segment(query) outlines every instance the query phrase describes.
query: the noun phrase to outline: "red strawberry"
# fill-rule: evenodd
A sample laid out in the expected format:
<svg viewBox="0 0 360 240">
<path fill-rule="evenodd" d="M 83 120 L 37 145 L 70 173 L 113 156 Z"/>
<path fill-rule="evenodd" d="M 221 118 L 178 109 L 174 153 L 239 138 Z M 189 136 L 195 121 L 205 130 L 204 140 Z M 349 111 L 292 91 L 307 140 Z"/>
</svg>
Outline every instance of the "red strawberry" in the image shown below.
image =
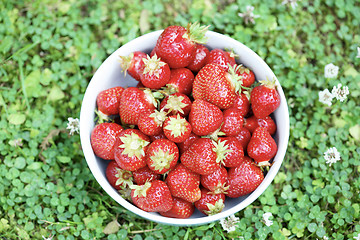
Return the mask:
<svg viewBox="0 0 360 240">
<path fill-rule="evenodd" d="M 241 112 L 241 116 L 245 117 L 250 111 L 250 103 L 249 101 L 250 95 L 244 94 L 248 92 L 245 91 L 240 94 L 236 94 L 236 97 L 234 103 L 231 107 L 232 108 L 236 108 Z"/>
<path fill-rule="evenodd" d="M 220 65 L 214 64 L 207 64 L 199 71 L 195 78 L 193 85 L 193 95 L 194 99 L 202 99 L 207 101 L 217 106 L 221 109 L 226 109 L 230 107 L 234 104 L 236 98 L 236 94 L 241 91 L 241 77 L 235 73 L 233 68 L 230 68 L 228 73 Z"/>
<path fill-rule="evenodd" d="M 151 182 L 156 180 L 160 180 L 161 176 L 161 175 L 156 173 L 153 171 L 146 165 L 145 167 L 139 169 L 132 172 L 134 181 L 137 185 L 142 185 L 146 183 L 147 182 Z"/>
<path fill-rule="evenodd" d="M 126 188 L 133 184 L 133 176 L 132 172 L 121 169 L 117 164 L 116 161 L 112 160 L 113 161 L 110 161 L 106 169 L 106 177 L 112 187 L 113 186 L 115 189 L 119 190 L 123 188 Z"/>
<path fill-rule="evenodd" d="M 162 130 L 159 134 L 151 136 L 150 137 L 151 142 L 152 142 L 158 139 L 166 139 L 166 137 L 163 131 Z"/>
<path fill-rule="evenodd" d="M 152 182 L 147 182 L 143 185 L 132 185 L 131 198 L 134 204 L 141 209 L 145 211 L 150 212 L 168 211 L 172 208 L 173 200 L 169 189 L 167 185 L 163 181 L 159 180 L 156 180 Z"/>
<path fill-rule="evenodd" d="M 210 52 L 207 47 L 201 44 L 196 44 L 195 49 L 195 54 L 194 58 L 190 64 L 186 67 L 192 71 L 197 73 L 206 63 Z"/>
<path fill-rule="evenodd" d="M 242 65 L 238 65 L 236 68 L 236 72 L 242 77 L 243 87 L 250 87 L 255 81 L 255 76 L 253 72 L 249 69 L 245 67 Z"/>
<path fill-rule="evenodd" d="M 238 135 L 235 136 L 236 139 L 237 137 L 237 139 L 241 144 L 244 150 L 245 152 L 247 148 L 247 146 L 251 138 L 251 134 L 249 130 L 244 127 L 243 127 Z"/>
<path fill-rule="evenodd" d="M 155 109 L 153 112 L 142 112 L 139 117 L 138 122 L 138 127 L 140 131 L 149 136 L 159 135 L 162 131 L 162 125 L 166 118 L 166 113 L 163 111 L 159 111 Z"/>
<path fill-rule="evenodd" d="M 197 99 L 193 102 L 189 116 L 189 121 L 192 127 L 193 132 L 197 135 L 202 136 L 208 135 L 219 129 L 223 121 L 223 114 L 221 110 L 216 106 L 208 102 L 201 99 Z"/>
<path fill-rule="evenodd" d="M 237 63 L 235 61 L 235 57 L 234 53 L 225 51 L 221 49 L 216 48 L 216 49 L 211 50 L 207 59 L 206 65 L 207 64 L 212 63 L 216 64 L 220 66 L 226 71 L 228 71 L 229 67 L 230 66 L 228 65 L 233 66 Z"/>
<path fill-rule="evenodd" d="M 146 166 L 145 153 L 147 149 L 150 142 L 149 137 L 144 134 L 139 130 L 135 129 L 126 129 L 118 134 L 117 139 L 115 145 L 115 160 L 119 166 L 123 169 L 130 171 L 134 171 L 143 167 Z"/>
<path fill-rule="evenodd" d="M 113 160 L 114 158 L 114 148 L 116 140 L 116 136 L 124 129 L 121 126 L 115 123 L 103 123 L 96 125 L 94 129 L 92 131 L 90 141 L 91 141 L 91 145 L 95 155 L 103 159 L 108 160 Z"/>
<path fill-rule="evenodd" d="M 199 138 L 199 136 L 198 136 L 192 132 L 191 132 L 188 138 L 187 138 L 182 142 L 176 144 L 178 145 L 180 154 L 182 154 L 193 144 L 195 140 Z"/>
<path fill-rule="evenodd" d="M 244 119 L 244 127 L 248 129 L 251 133 L 255 131 L 256 128 L 260 126 L 266 128 L 268 132 L 272 135 L 276 132 L 276 125 L 274 121 L 270 116 L 266 116 L 266 117 L 261 119 L 257 119 L 253 114 L 251 117 Z"/>
<path fill-rule="evenodd" d="M 214 194 L 225 193 L 228 188 L 228 186 L 226 186 L 227 182 L 228 175 L 227 171 L 225 167 L 222 167 L 208 175 L 201 175 L 200 180 L 202 186 L 209 190 Z"/>
<path fill-rule="evenodd" d="M 244 160 L 244 151 L 241 143 L 234 137 L 222 137 L 218 139 L 219 144 L 223 142 L 224 147 L 227 151 L 227 152 L 222 162 L 225 167 L 234 167 L 240 165 Z"/>
<path fill-rule="evenodd" d="M 174 115 L 179 114 L 183 117 L 187 116 L 190 112 L 192 103 L 189 97 L 186 95 L 182 93 L 177 92 L 166 97 L 161 101 L 160 105 L 160 109 L 171 115 Z"/>
<path fill-rule="evenodd" d="M 235 136 L 239 134 L 243 126 L 244 120 L 242 116 L 241 115 L 241 111 L 236 108 L 230 108 L 223 111 L 224 120 L 220 131 L 224 133 L 225 133 L 226 136 Z"/>
<path fill-rule="evenodd" d="M 210 174 L 220 168 L 220 164 L 227 152 L 227 150 L 222 143 L 218 143 L 208 138 L 199 138 L 181 155 L 180 159 L 182 164 L 194 172 L 202 175 L 206 175 Z"/>
<path fill-rule="evenodd" d="M 124 90 L 122 96 L 121 94 L 119 112 L 121 120 L 126 124 L 137 125 L 140 113 L 147 111 L 152 113 L 155 109 L 156 101 L 155 99 L 149 90 L 141 90 L 135 87 L 129 87 Z"/>
<path fill-rule="evenodd" d="M 170 78 L 170 69 L 168 64 L 158 58 L 156 54 L 152 57 L 148 56 L 148 57 L 143 59 L 144 63 L 143 69 L 141 69 L 140 76 L 141 83 L 146 87 L 153 89 L 157 89 L 162 87 L 164 86 L 169 82 Z"/>
<path fill-rule="evenodd" d="M 228 184 L 229 188 L 227 191 L 227 197 L 235 198 L 249 194 L 253 191 L 260 185 L 264 178 L 263 172 L 262 172 L 261 168 L 257 166 L 252 162 L 250 158 L 245 157 L 244 162 L 240 165 L 236 167 L 230 168 L 228 171 Z"/>
<path fill-rule="evenodd" d="M 195 203 L 195 207 L 201 212 L 206 215 L 214 215 L 221 212 L 225 206 L 224 204 L 225 200 L 225 194 L 222 193 L 218 194 L 214 194 L 208 190 L 204 188 L 201 188 L 201 198 L 197 201 Z"/>
<path fill-rule="evenodd" d="M 128 72 L 130 76 L 134 78 L 135 80 L 140 81 L 140 77 L 139 73 L 142 68 L 144 64 L 143 59 L 147 57 L 147 54 L 143 52 L 139 51 L 135 51 L 127 56 L 120 56 L 120 61 L 121 67 L 125 74 Z"/>
<path fill-rule="evenodd" d="M 178 197 L 192 203 L 200 199 L 201 193 L 199 186 L 200 182 L 200 175 L 190 170 L 180 163 L 174 169 L 169 172 L 167 177 L 165 181 L 168 186 L 173 197 Z"/>
<path fill-rule="evenodd" d="M 161 215 L 167 217 L 184 219 L 188 218 L 192 215 L 194 211 L 194 207 L 193 203 L 187 201 L 180 198 L 174 197 L 173 198 L 173 206 L 169 211 L 165 212 L 159 212 Z"/>
<path fill-rule="evenodd" d="M 191 127 L 190 123 L 183 117 L 181 117 L 178 113 L 175 117 L 175 115 L 168 117 L 165 121 L 163 125 L 163 131 L 166 137 L 170 140 L 176 143 L 179 143 L 184 141 L 190 136 L 192 128 Z"/>
<path fill-rule="evenodd" d="M 192 86 L 194 79 L 194 75 L 189 69 L 185 68 L 179 68 L 175 69 L 171 69 L 171 72 L 170 79 L 166 86 L 170 91 L 171 92 L 178 92 L 186 95 L 190 95 L 192 90 Z"/>
<path fill-rule="evenodd" d="M 207 27 L 202 27 L 198 24 L 189 24 L 186 28 L 179 26 L 170 26 L 165 29 L 161 34 L 158 39 L 155 48 L 155 52 L 161 59 L 169 64 L 170 68 L 180 68 L 188 66 L 192 61 L 194 57 L 195 53 L 195 43 L 203 43 L 206 41 L 205 34 Z"/>
<path fill-rule="evenodd" d="M 120 99 L 121 95 L 125 88 L 121 87 L 114 87 L 102 91 L 99 93 L 96 100 L 98 111 L 105 115 L 109 116 L 111 115 L 115 115 L 119 113 L 119 109 Z"/>
<path fill-rule="evenodd" d="M 146 162 L 149 168 L 153 171 L 158 174 L 163 174 L 171 169 L 173 169 L 177 163 L 179 157 L 179 153 L 177 145 L 173 142 L 167 139 L 158 139 L 160 140 L 156 140 L 150 144 L 146 152 Z"/>
<path fill-rule="evenodd" d="M 279 107 L 280 103 L 280 96 L 276 90 L 276 86 L 275 79 L 272 81 L 267 80 L 261 81 L 260 80 L 261 85 L 255 87 L 251 92 L 250 100 L 252 105 L 252 110 L 256 118 L 264 118 L 269 115 L 273 112 Z"/>
<path fill-rule="evenodd" d="M 277 146 L 275 141 L 264 127 L 258 127 L 254 132 L 247 147 L 247 152 L 250 157 L 260 165 L 268 165 L 270 160 L 276 155 L 277 151 Z"/>
</svg>

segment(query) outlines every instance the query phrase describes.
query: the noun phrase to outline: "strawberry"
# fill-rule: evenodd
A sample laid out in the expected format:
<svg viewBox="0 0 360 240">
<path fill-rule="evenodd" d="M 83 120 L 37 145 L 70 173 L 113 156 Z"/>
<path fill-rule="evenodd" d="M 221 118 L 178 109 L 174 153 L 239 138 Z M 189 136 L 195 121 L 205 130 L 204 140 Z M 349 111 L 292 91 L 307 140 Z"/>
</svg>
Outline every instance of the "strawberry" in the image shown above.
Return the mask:
<svg viewBox="0 0 360 240">
<path fill-rule="evenodd" d="M 239 134 L 243 126 L 244 120 L 242 116 L 241 115 L 241 111 L 236 108 L 230 108 L 223 111 L 224 120 L 220 131 L 224 133 L 227 136 L 235 136 Z"/>
<path fill-rule="evenodd" d="M 249 143 L 247 147 L 247 152 L 249 156 L 250 157 L 261 166 L 266 165 L 268 165 L 270 160 L 276 155 L 277 151 L 277 146 L 275 141 L 271 136 L 269 132 L 263 127 L 258 127 L 253 133 Z"/>
<path fill-rule="evenodd" d="M 192 86 L 194 79 L 194 75 L 189 69 L 185 68 L 179 68 L 175 69 L 171 69 L 170 79 L 166 86 L 169 90 L 171 93 L 176 92 L 178 92 L 186 95 L 190 95 L 192 90 Z"/>
<path fill-rule="evenodd" d="M 193 95 L 194 99 L 202 99 L 207 101 L 215 105 L 221 109 L 226 109 L 230 107 L 234 104 L 237 93 L 241 91 L 241 83 L 242 85 L 241 77 L 237 75 L 232 67 L 230 67 L 228 72 L 224 70 L 221 66 L 216 64 L 211 63 L 204 66 L 198 73 L 195 78 L 193 85 Z"/>
<path fill-rule="evenodd" d="M 240 113 L 243 117 L 247 116 L 250 111 L 250 104 L 249 100 L 250 96 L 247 92 L 248 91 L 245 91 L 240 94 L 236 94 L 236 97 L 234 103 L 231 107 L 232 108 L 236 108 L 242 113 Z"/>
<path fill-rule="evenodd" d="M 236 73 L 242 77 L 241 79 L 243 83 L 243 87 L 250 87 L 255 81 L 255 77 L 254 73 L 250 69 L 245 67 L 242 65 L 238 65 L 236 68 Z"/>
<path fill-rule="evenodd" d="M 183 164 L 179 163 L 174 169 L 169 172 L 165 181 L 168 186 L 173 197 L 178 197 L 192 203 L 200 199 L 201 195 L 201 192 L 199 187 L 200 183 L 200 175 L 192 171 L 184 166 Z"/>
<path fill-rule="evenodd" d="M 246 128 L 252 133 L 254 132 L 256 128 L 260 126 L 266 128 L 267 130 L 270 134 L 271 135 L 275 134 L 277 128 L 275 123 L 273 119 L 269 116 L 264 117 L 266 118 L 258 119 L 253 115 L 248 118 L 244 119 L 244 127 Z"/>
<path fill-rule="evenodd" d="M 224 193 L 225 193 L 228 188 L 228 186 L 226 186 L 227 182 L 228 175 L 227 171 L 225 167 L 222 167 L 210 174 L 206 175 L 201 175 L 200 178 L 201 185 L 210 191 L 215 194 Z"/>
<path fill-rule="evenodd" d="M 199 136 L 198 136 L 192 132 L 190 134 L 183 142 L 177 143 L 179 150 L 180 154 L 182 154 L 193 144 L 195 140 L 199 138 Z"/>
<path fill-rule="evenodd" d="M 163 131 L 166 137 L 170 140 L 176 143 L 179 143 L 184 141 L 190 136 L 192 128 L 191 127 L 190 123 L 183 117 L 181 117 L 178 113 L 177 115 L 169 116 L 164 122 L 163 127 Z"/>
<path fill-rule="evenodd" d="M 227 152 L 225 156 L 222 161 L 223 165 L 226 167 L 234 167 L 239 165 L 243 162 L 244 156 L 244 151 L 241 143 L 234 137 L 220 137 L 218 141 L 219 143 L 223 143 L 224 147 L 226 148 Z"/>
<path fill-rule="evenodd" d="M 208 56 L 209 56 L 210 52 L 207 47 L 201 44 L 196 44 L 195 49 L 195 55 L 193 59 L 187 67 L 187 68 L 196 73 L 206 64 Z"/>
<path fill-rule="evenodd" d="M 225 206 L 224 204 L 225 200 L 225 194 L 221 193 L 217 194 L 215 194 L 204 188 L 201 188 L 201 198 L 197 201 L 195 202 L 195 206 L 198 210 L 204 214 L 209 216 L 214 215 L 221 212 Z"/>
<path fill-rule="evenodd" d="M 228 52 L 221 49 L 216 48 L 216 49 L 211 50 L 207 59 L 206 64 L 212 63 L 216 64 L 220 66 L 226 71 L 228 71 L 229 67 L 229 66 L 233 66 L 236 64 L 235 59 L 235 54 L 232 52 Z"/>
<path fill-rule="evenodd" d="M 121 126 L 115 123 L 101 123 L 97 125 L 96 125 L 94 129 L 92 131 L 90 139 L 91 145 L 95 155 L 103 159 L 108 160 L 113 160 L 114 158 L 114 148 L 116 140 L 116 136 L 124 129 Z"/>
<path fill-rule="evenodd" d="M 261 81 L 260 80 L 261 85 L 254 87 L 252 91 L 251 92 L 250 99 L 252 106 L 252 110 L 256 118 L 264 118 L 269 115 L 273 112 L 279 107 L 280 103 L 280 96 L 276 90 L 276 86 L 275 79 L 272 81 L 267 80 Z"/>
<path fill-rule="evenodd" d="M 195 99 L 192 105 L 189 116 L 189 121 L 192 127 L 193 132 L 197 135 L 202 136 L 208 135 L 219 129 L 223 121 L 223 114 L 221 110 L 215 105 L 201 99 Z"/>
<path fill-rule="evenodd" d="M 124 88 L 119 86 L 120 87 L 115 87 L 104 90 L 100 92 L 97 96 L 96 100 L 98 111 L 107 116 L 119 114 L 119 109 L 120 99 L 121 95 L 124 90 Z"/>
<path fill-rule="evenodd" d="M 156 180 L 160 180 L 161 176 L 161 175 L 156 173 L 153 171 L 146 165 L 145 167 L 139 169 L 132 172 L 134 183 L 136 183 L 138 185 L 142 185 L 146 183 L 147 182 L 151 182 Z"/>
<path fill-rule="evenodd" d="M 141 82 L 144 86 L 149 88 L 152 89 L 157 89 L 162 87 L 166 85 L 170 79 L 170 69 L 168 64 L 158 58 L 156 54 L 153 57 L 147 56 L 148 57 L 143 59 L 144 63 L 143 67 L 140 71 L 140 78 Z"/>
<path fill-rule="evenodd" d="M 138 120 L 138 127 L 140 131 L 149 136 L 159 135 L 162 131 L 162 125 L 166 118 L 166 113 L 163 111 L 159 111 L 155 109 L 153 112 L 147 112 L 149 111 L 143 112 L 141 113 Z"/>
<path fill-rule="evenodd" d="M 249 130 L 247 128 L 243 127 L 238 135 L 235 136 L 236 139 L 237 137 L 237 139 L 241 144 L 244 150 L 245 152 L 247 148 L 247 146 L 251 138 L 251 134 Z"/>
<path fill-rule="evenodd" d="M 166 137 L 163 131 L 161 129 L 161 132 L 159 134 L 151 136 L 150 137 L 151 142 L 152 142 L 158 139 L 166 139 Z"/>
<path fill-rule="evenodd" d="M 173 168 L 174 168 L 177 163 L 179 157 L 179 153 L 177 145 L 173 142 L 167 139 L 158 139 L 160 140 L 156 140 L 150 144 L 146 152 L 146 162 L 149 168 L 153 171 L 158 174 L 163 174 Z"/>
<path fill-rule="evenodd" d="M 134 87 L 129 87 L 124 90 L 122 94 L 120 99 L 119 114 L 122 121 L 127 124 L 137 125 L 140 113 L 147 111 L 152 113 L 155 109 L 156 103 L 155 99 L 149 90 L 142 90 L 138 88 Z"/>
<path fill-rule="evenodd" d="M 155 46 L 155 52 L 161 59 L 169 64 L 170 68 L 180 68 L 188 66 L 192 61 L 195 55 L 195 50 L 196 43 L 205 43 L 206 40 L 205 35 L 208 27 L 203 27 L 198 24 L 189 24 L 186 28 L 179 26 L 170 26 L 165 29 L 164 30 L 159 37 Z"/>
<path fill-rule="evenodd" d="M 130 74 L 129 75 L 135 79 L 135 80 L 140 81 L 140 77 L 139 73 L 141 69 L 142 69 L 144 64 L 143 59 L 147 57 L 147 54 L 143 52 L 139 51 L 135 51 L 127 56 L 120 56 L 120 62 L 122 70 L 126 75 L 126 72 Z"/>
<path fill-rule="evenodd" d="M 106 177 L 110 184 L 112 186 L 117 190 L 119 190 L 123 188 L 126 188 L 133 184 L 133 176 L 132 172 L 121 169 L 114 160 L 111 160 L 107 166 L 105 173 L 106 173 Z"/>
<path fill-rule="evenodd" d="M 193 144 L 181 155 L 180 159 L 182 164 L 194 172 L 202 175 L 206 175 L 210 174 L 220 168 L 220 164 L 226 155 L 228 151 L 225 147 L 223 143 L 219 143 L 219 144 L 212 140 L 208 138 L 200 138 L 195 140 Z"/>
<path fill-rule="evenodd" d="M 173 198 L 173 205 L 171 209 L 169 211 L 165 212 L 159 212 L 161 215 L 167 217 L 184 219 L 188 218 L 192 215 L 194 211 L 194 207 L 193 203 L 187 201 L 180 198 L 174 197 Z"/>
<path fill-rule="evenodd" d="M 167 113 L 167 114 L 172 115 L 180 114 L 180 116 L 184 117 L 188 115 L 191 109 L 192 102 L 188 96 L 182 93 L 177 92 L 175 93 L 170 95 L 166 97 L 161 101 L 160 105 L 160 109 Z"/>
<path fill-rule="evenodd" d="M 115 160 L 119 166 L 123 169 L 130 171 L 134 171 L 143 167 L 147 165 L 146 164 L 145 153 L 150 143 L 149 137 L 144 134 L 139 130 L 135 129 L 125 129 L 117 135 L 117 139 L 115 145 Z"/>
<path fill-rule="evenodd" d="M 244 162 L 240 165 L 236 167 L 230 168 L 228 171 L 228 184 L 229 188 L 227 191 L 227 197 L 235 198 L 246 195 L 250 193 L 256 189 L 261 183 L 263 181 L 264 177 L 263 173 L 260 167 L 256 166 L 249 157 L 245 157 Z"/>
<path fill-rule="evenodd" d="M 160 212 L 158 211 L 164 212 L 169 211 L 172 207 L 173 203 L 173 199 L 171 195 L 170 191 L 167 185 L 162 180 L 156 180 L 152 182 L 147 182 L 142 185 L 132 185 L 130 188 L 132 189 L 131 194 L 131 198 L 134 204 L 141 209 L 148 212 Z"/>
</svg>

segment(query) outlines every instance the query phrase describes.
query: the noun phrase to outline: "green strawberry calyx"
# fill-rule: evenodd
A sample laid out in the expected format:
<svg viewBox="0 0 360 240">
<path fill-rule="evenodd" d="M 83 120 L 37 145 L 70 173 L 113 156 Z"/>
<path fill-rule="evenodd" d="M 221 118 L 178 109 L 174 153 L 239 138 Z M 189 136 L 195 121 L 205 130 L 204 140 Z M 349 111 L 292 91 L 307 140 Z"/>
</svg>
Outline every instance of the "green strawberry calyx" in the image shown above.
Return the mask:
<svg viewBox="0 0 360 240">
<path fill-rule="evenodd" d="M 216 186 L 215 186 L 214 190 L 208 193 L 209 194 L 214 194 L 212 195 L 218 194 L 222 194 L 220 193 L 227 194 L 227 190 L 228 190 L 230 186 L 229 185 L 228 187 L 226 182 L 222 184 L 220 183 Z"/>
<path fill-rule="evenodd" d="M 216 162 L 219 163 L 223 164 L 223 160 L 226 158 L 227 154 L 232 152 L 232 150 L 227 148 L 229 147 L 228 146 L 224 144 L 226 144 L 227 140 L 220 141 L 216 142 L 213 140 L 212 142 L 214 146 L 214 148 L 212 149 L 216 154 L 217 155 Z"/>
<path fill-rule="evenodd" d="M 174 160 L 175 154 L 176 153 L 170 154 L 169 151 L 162 151 L 164 150 L 160 148 L 157 152 L 155 150 L 150 157 L 150 158 L 153 162 L 151 166 L 157 171 L 161 171 L 164 169 L 169 169 L 170 167 L 171 162 Z"/>
<path fill-rule="evenodd" d="M 259 80 L 260 85 L 262 85 L 270 89 L 276 89 L 276 79 L 274 78 L 271 80 L 269 80 L 268 78 L 265 80 Z"/>
<path fill-rule="evenodd" d="M 192 23 L 194 24 L 189 23 L 186 28 L 186 32 L 184 33 L 182 37 L 194 43 L 204 44 L 207 42 L 207 38 L 205 35 L 208 30 L 208 28 L 211 26 L 201 26 L 198 22 Z"/>
<path fill-rule="evenodd" d="M 147 190 L 151 187 L 151 183 L 149 182 L 144 183 L 146 184 L 140 185 L 132 185 L 131 184 L 130 189 L 134 190 L 133 196 L 136 197 L 146 197 L 147 193 Z"/>
<path fill-rule="evenodd" d="M 227 78 L 232 84 L 236 93 L 241 93 L 242 89 L 245 89 L 244 85 L 243 87 L 243 82 L 242 80 L 243 76 L 242 76 L 237 73 L 237 69 L 238 69 L 240 65 L 234 66 L 233 66 L 229 64 L 228 63 L 229 69 L 226 76 Z"/>
<path fill-rule="evenodd" d="M 189 105 L 188 104 L 183 102 L 184 98 L 183 96 L 170 95 L 168 98 L 167 102 L 164 107 L 164 109 L 169 109 L 168 112 L 169 113 L 173 111 L 177 111 L 183 114 L 184 114 L 183 108 L 184 108 Z"/>
<path fill-rule="evenodd" d="M 169 121 L 168 120 L 168 125 L 164 128 L 167 130 L 171 131 L 171 135 L 175 137 L 178 137 L 184 134 L 187 130 L 186 123 L 187 123 L 186 119 L 177 114 L 176 117 L 171 117 Z"/>
<path fill-rule="evenodd" d="M 121 68 L 124 73 L 125 77 L 126 75 L 126 73 L 129 68 L 130 68 L 131 64 L 134 54 L 132 53 L 127 56 L 119 56 L 120 58 L 120 64 Z"/>
<path fill-rule="evenodd" d="M 166 120 L 167 115 L 163 110 L 157 111 L 159 110 L 155 110 L 154 112 L 149 115 L 151 119 L 152 118 L 154 120 L 158 127 L 161 127 L 162 126 L 164 121 Z"/>
<path fill-rule="evenodd" d="M 208 215 L 214 215 L 221 212 L 223 209 L 225 205 L 224 206 L 224 202 L 223 199 L 219 199 L 219 200 L 214 203 L 216 204 L 206 203 L 206 207 L 207 206 L 209 210 L 205 210 L 204 212 Z"/>
<path fill-rule="evenodd" d="M 125 154 L 129 156 L 130 157 L 136 156 L 138 158 L 145 155 L 144 147 L 148 145 L 150 142 L 147 141 L 142 139 L 136 133 L 132 133 L 130 134 L 125 134 L 124 136 L 120 137 L 120 140 L 124 143 L 119 146 L 119 147 L 124 149 L 123 154 Z"/>
<path fill-rule="evenodd" d="M 159 78 L 160 72 L 160 68 L 166 65 L 166 63 L 160 60 L 162 59 L 158 58 L 156 54 L 154 54 L 151 58 L 148 54 L 147 58 L 143 58 L 144 66 L 143 74 L 155 75 L 158 79 Z"/>
<path fill-rule="evenodd" d="M 127 187 L 132 185 L 133 183 L 133 176 L 131 171 L 128 171 L 120 168 L 116 168 L 115 167 L 116 171 L 115 177 L 118 178 L 115 184 L 116 185 L 121 185 L 123 187 Z"/>
</svg>

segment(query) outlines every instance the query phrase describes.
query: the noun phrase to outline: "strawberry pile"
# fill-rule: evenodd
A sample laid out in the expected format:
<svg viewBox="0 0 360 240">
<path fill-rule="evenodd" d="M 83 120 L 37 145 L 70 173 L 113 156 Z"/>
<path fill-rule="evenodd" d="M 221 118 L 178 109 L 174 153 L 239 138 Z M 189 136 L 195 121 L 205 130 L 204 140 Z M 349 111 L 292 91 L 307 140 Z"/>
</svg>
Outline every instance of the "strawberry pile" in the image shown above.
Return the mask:
<svg viewBox="0 0 360 240">
<path fill-rule="evenodd" d="M 106 171 L 106 176 L 110 184 L 124 197 L 144 211 L 157 212 L 166 217 L 181 218 L 189 218 L 196 208 L 205 215 L 213 215 L 222 211 L 226 197 L 235 198 L 249 194 L 257 188 L 264 179 L 264 166 L 269 166 L 277 151 L 277 146 L 272 136 L 276 131 L 276 124 L 270 115 L 279 107 L 280 99 L 274 81 L 267 80 L 255 82 L 255 76 L 251 70 L 235 61 L 235 55 L 230 51 L 222 49 L 208 49 L 205 45 L 207 28 L 195 23 L 186 27 L 170 26 L 163 31 L 150 54 L 136 51 L 127 56 L 120 56 L 121 69 L 139 82 L 136 87 L 116 87 L 103 90 L 97 97 L 97 112 L 99 119 L 91 135 L 91 145 L 96 156 L 109 161 Z M 106 122 L 102 119 L 113 119 Z"/>
</svg>

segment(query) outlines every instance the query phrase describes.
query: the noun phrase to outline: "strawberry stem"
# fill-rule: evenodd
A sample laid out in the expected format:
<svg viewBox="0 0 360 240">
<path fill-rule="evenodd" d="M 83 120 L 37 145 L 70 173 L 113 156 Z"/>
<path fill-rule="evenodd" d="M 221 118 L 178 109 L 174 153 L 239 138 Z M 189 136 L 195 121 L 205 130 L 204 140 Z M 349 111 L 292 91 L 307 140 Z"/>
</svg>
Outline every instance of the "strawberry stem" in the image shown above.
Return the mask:
<svg viewBox="0 0 360 240">
<path fill-rule="evenodd" d="M 195 43 L 204 44 L 207 42 L 207 38 L 205 35 L 205 34 L 210 26 L 211 25 L 205 26 L 200 26 L 200 24 L 196 22 L 192 24 L 190 23 L 189 23 L 186 29 L 186 33 L 184 33 L 183 38 L 187 39 L 192 42 Z"/>
<path fill-rule="evenodd" d="M 259 83 L 264 86 L 270 89 L 275 89 L 276 87 L 276 79 L 274 78 L 271 80 L 268 79 L 268 78 L 265 80 L 259 80 Z"/>
<path fill-rule="evenodd" d="M 134 197 L 146 197 L 147 190 L 151 187 L 151 183 L 149 182 L 147 182 L 143 185 L 132 185 L 131 184 L 130 189 L 136 190 L 134 192 Z"/>
<path fill-rule="evenodd" d="M 127 56 L 119 56 L 120 58 L 120 65 L 125 76 L 126 76 L 126 73 L 130 66 L 134 55 L 133 53 L 132 53 Z"/>
</svg>

